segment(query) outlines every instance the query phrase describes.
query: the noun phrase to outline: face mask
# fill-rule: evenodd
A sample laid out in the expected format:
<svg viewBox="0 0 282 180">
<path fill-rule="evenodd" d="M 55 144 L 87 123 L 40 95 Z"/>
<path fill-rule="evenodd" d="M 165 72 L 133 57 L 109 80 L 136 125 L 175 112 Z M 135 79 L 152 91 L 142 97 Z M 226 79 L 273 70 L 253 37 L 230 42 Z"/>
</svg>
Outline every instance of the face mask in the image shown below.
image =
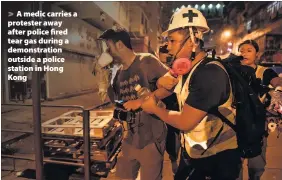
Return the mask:
<svg viewBox="0 0 282 180">
<path fill-rule="evenodd" d="M 98 59 L 98 63 L 101 68 L 103 68 L 109 65 L 113 62 L 113 58 L 109 53 L 105 52 L 104 51 Z"/>
<path fill-rule="evenodd" d="M 176 59 L 173 63 L 171 71 L 170 71 L 173 76 L 183 75 L 186 74 L 191 70 L 192 66 L 192 61 L 190 59 L 186 58 L 178 58 L 180 59 Z"/>
</svg>

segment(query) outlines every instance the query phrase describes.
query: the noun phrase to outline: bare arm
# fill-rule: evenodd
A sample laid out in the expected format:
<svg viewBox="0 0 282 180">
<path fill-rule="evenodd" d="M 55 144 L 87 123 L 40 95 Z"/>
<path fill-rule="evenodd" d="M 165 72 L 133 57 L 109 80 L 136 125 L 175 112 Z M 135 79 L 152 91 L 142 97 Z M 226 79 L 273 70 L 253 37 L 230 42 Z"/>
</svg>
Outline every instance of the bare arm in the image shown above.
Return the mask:
<svg viewBox="0 0 282 180">
<path fill-rule="evenodd" d="M 160 100 L 165 98 L 171 95 L 173 92 L 171 92 L 167 90 L 164 88 L 160 88 L 156 90 L 152 93 L 156 96 L 156 98 L 160 99 Z"/>
<path fill-rule="evenodd" d="M 171 111 L 157 107 L 158 106 L 153 106 L 150 104 L 155 102 L 152 96 L 151 98 L 142 104 L 142 108 L 146 110 L 147 112 L 149 111 L 152 113 L 156 115 L 162 120 L 168 124 L 178 129 L 185 131 L 189 131 L 193 129 L 200 123 L 202 119 L 206 116 L 207 112 L 194 108 L 186 104 L 184 105 L 183 110 L 182 112 L 175 111 Z"/>
</svg>

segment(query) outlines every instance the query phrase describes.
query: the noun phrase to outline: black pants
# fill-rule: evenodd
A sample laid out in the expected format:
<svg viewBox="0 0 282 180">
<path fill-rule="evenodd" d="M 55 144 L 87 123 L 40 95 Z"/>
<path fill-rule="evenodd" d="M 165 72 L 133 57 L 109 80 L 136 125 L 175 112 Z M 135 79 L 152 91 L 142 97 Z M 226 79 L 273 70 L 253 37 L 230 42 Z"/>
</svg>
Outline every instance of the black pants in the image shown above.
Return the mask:
<svg viewBox="0 0 282 180">
<path fill-rule="evenodd" d="M 170 160 L 173 161 L 177 161 L 180 148 L 180 141 L 179 130 L 167 124 L 168 130 L 168 131 L 166 139 L 166 151 L 169 155 Z"/>
<path fill-rule="evenodd" d="M 175 176 L 174 180 L 187 180 L 185 179 L 194 180 L 205 180 L 208 178 L 212 180 L 235 180 L 239 177 L 240 170 L 242 167 L 241 159 L 238 150 L 234 149 L 235 150 L 227 150 L 219 153 L 213 156 L 197 159 L 190 158 L 186 152 L 182 150 L 181 158 L 178 170 Z"/>
<path fill-rule="evenodd" d="M 267 144 L 267 140 L 266 136 L 263 140 L 262 153 L 256 157 L 247 159 L 248 163 L 248 170 L 249 180 L 260 180 L 260 179 L 263 174 L 265 170 L 266 162 L 266 152 Z M 238 180 L 243 180 L 243 169 L 242 169 L 239 176 Z"/>
</svg>

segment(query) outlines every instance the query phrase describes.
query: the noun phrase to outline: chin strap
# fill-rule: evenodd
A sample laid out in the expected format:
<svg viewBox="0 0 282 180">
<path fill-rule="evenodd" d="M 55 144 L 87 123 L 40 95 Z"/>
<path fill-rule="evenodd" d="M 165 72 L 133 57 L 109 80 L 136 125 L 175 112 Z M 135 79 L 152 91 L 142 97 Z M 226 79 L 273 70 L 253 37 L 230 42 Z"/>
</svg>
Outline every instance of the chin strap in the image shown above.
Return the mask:
<svg viewBox="0 0 282 180">
<path fill-rule="evenodd" d="M 174 54 L 176 55 L 172 57 L 171 61 L 171 65 L 172 65 L 176 58 L 176 57 L 178 54 L 182 49 L 189 38 L 191 38 L 193 44 L 191 56 L 190 57 L 191 61 L 193 61 L 195 59 L 196 55 L 196 50 L 199 45 L 200 45 L 200 41 L 196 38 L 193 32 L 193 28 L 191 27 L 189 27 L 189 36 L 187 36 L 183 42 L 182 42 L 180 47 L 176 54 Z M 201 33 L 199 32 L 198 31 L 197 29 L 197 32 L 198 33 Z"/>
<path fill-rule="evenodd" d="M 176 56 L 172 56 L 171 61 L 170 59 L 169 67 L 172 67 L 173 62 L 176 60 L 176 57 L 181 50 L 184 46 L 187 41 L 190 37 L 191 36 L 187 36 L 183 42 L 181 44 L 179 49 L 175 55 Z"/>
<path fill-rule="evenodd" d="M 195 59 L 196 55 L 196 50 L 200 43 L 200 42 L 195 36 L 193 32 L 193 28 L 191 27 L 189 27 L 189 31 L 192 43 L 193 43 L 192 51 L 190 59 L 193 61 Z M 199 33 L 198 30 L 197 31 L 196 29 L 197 33 Z"/>
</svg>

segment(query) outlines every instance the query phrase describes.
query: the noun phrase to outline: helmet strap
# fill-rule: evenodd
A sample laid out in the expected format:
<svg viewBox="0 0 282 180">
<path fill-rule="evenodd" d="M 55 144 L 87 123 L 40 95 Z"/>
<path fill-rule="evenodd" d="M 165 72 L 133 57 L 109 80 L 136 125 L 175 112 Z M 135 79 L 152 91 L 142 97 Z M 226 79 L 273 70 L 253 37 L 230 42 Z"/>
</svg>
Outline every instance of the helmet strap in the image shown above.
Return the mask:
<svg viewBox="0 0 282 180">
<path fill-rule="evenodd" d="M 172 65 L 176 58 L 176 57 L 178 54 L 182 49 L 187 41 L 190 37 L 189 35 L 187 36 L 186 37 L 182 43 L 181 44 L 179 49 L 175 55 L 175 57 L 174 55 L 171 61 L 171 65 Z"/>
<path fill-rule="evenodd" d="M 198 42 L 196 42 L 196 38 L 194 34 L 193 29 L 192 27 L 189 27 L 189 31 L 192 43 L 193 43 L 192 51 L 190 59 L 193 61 L 195 58 L 196 54 L 196 50 L 200 43 Z"/>
</svg>

